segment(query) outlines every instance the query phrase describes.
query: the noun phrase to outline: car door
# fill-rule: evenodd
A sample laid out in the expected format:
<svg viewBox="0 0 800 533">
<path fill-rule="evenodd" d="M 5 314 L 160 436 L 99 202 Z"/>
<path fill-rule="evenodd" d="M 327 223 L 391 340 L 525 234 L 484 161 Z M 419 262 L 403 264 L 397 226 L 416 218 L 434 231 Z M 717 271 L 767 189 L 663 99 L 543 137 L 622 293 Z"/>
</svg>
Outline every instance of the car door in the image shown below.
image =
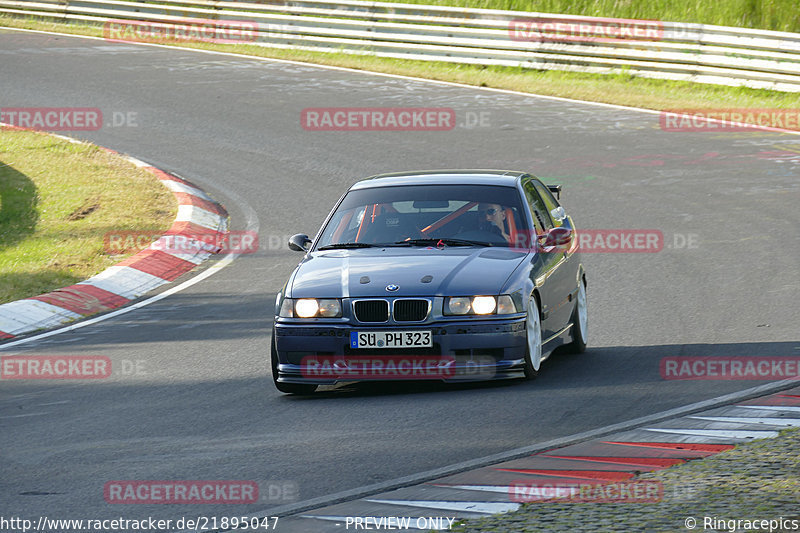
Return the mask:
<svg viewBox="0 0 800 533">
<path fill-rule="evenodd" d="M 542 301 L 543 339 L 546 340 L 560 332 L 569 322 L 572 308 L 570 295 L 577 286 L 576 274 L 570 260 L 571 254 L 567 252 L 569 247 L 548 247 L 538 246 L 533 271 L 536 279 L 531 280 L 538 286 Z M 523 183 L 523 189 L 536 227 L 537 235 L 543 235 L 553 228 L 563 224 L 562 220 L 554 220 L 550 213 L 551 209 L 559 206 L 545 186 L 536 179 L 531 178 Z M 543 238 L 537 242 L 545 243 Z"/>
</svg>

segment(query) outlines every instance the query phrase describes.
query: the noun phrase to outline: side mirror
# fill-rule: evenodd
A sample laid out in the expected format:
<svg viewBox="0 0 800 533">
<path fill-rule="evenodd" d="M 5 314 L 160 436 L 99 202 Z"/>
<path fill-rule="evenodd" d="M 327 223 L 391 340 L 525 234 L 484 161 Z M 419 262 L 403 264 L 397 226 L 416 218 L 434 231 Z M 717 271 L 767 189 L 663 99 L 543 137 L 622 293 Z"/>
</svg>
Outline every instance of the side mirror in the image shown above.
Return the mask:
<svg viewBox="0 0 800 533">
<path fill-rule="evenodd" d="M 312 243 L 311 239 L 305 234 L 295 234 L 288 240 L 288 245 L 291 250 L 302 252 L 307 252 L 308 250 L 307 245 Z"/>
<path fill-rule="evenodd" d="M 551 229 L 545 234 L 544 247 L 560 247 L 569 245 L 572 238 L 572 232 L 570 229 L 563 227 L 556 227 Z"/>
<path fill-rule="evenodd" d="M 556 198 L 560 200 L 560 196 L 562 189 L 561 185 L 557 185 L 547 185 L 547 187 L 552 194 L 556 196 Z"/>
</svg>

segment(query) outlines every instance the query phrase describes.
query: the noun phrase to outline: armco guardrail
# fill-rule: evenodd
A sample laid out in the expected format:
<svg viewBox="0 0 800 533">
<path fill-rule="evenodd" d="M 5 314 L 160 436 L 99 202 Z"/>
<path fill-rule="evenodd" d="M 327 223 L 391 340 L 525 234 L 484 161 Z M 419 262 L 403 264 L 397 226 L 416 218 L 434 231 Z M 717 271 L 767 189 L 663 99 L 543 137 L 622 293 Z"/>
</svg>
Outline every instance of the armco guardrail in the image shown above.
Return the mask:
<svg viewBox="0 0 800 533">
<path fill-rule="evenodd" d="M 266 3 L 201 0 L 135 1 L 99 0 L 52 0 L 22 1 L 0 0 L 0 13 L 79 22 L 138 21 L 175 27 L 196 21 L 224 21 L 250 24 L 253 42 L 265 46 L 320 51 L 341 51 L 399 58 L 603 73 L 622 72 L 639 76 L 800 92 L 800 34 L 684 23 L 614 19 L 551 14 L 349 0 L 270 0 Z"/>
</svg>

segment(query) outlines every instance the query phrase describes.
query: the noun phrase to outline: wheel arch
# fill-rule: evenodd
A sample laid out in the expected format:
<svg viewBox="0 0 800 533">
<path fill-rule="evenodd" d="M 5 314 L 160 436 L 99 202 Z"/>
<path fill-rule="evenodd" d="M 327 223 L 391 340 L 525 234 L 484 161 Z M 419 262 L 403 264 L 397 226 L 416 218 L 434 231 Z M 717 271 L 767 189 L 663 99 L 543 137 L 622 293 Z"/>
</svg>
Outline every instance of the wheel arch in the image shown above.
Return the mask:
<svg viewBox="0 0 800 533">
<path fill-rule="evenodd" d="M 588 286 L 588 282 L 587 282 L 585 269 L 582 263 L 578 266 L 576 278 L 576 282 L 580 283 L 581 281 Z"/>
</svg>

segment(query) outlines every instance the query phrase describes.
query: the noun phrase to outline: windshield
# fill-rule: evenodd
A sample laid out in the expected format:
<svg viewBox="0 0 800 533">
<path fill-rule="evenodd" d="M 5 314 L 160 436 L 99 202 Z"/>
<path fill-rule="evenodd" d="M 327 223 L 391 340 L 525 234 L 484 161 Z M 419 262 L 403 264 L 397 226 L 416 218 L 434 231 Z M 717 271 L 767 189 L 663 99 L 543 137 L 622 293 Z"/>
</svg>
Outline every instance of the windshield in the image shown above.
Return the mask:
<svg viewBox="0 0 800 533">
<path fill-rule="evenodd" d="M 515 187 L 483 185 L 424 185 L 381 187 L 354 190 L 348 193 L 327 224 L 317 245 L 317 249 L 334 247 L 349 248 L 391 245 L 404 246 L 440 244 L 445 245 L 508 246 L 517 241 L 517 235 L 527 231 L 527 221 L 521 210 L 519 193 Z"/>
</svg>

